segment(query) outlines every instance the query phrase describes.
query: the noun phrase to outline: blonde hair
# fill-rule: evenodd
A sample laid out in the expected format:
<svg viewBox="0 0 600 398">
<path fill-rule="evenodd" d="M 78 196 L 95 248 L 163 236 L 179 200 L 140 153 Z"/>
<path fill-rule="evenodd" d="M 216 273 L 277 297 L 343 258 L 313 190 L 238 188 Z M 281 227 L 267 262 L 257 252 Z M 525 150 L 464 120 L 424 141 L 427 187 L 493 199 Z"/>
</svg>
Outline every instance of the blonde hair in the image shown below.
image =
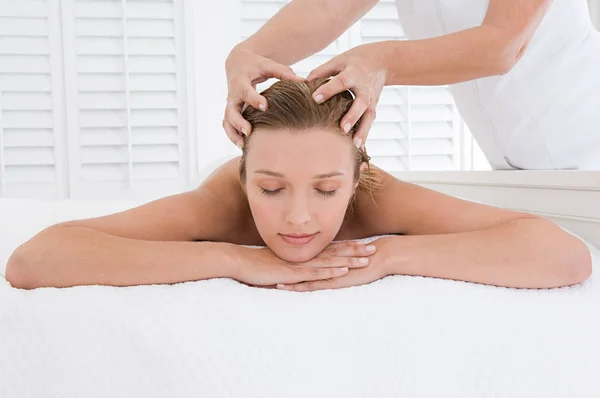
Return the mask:
<svg viewBox="0 0 600 398">
<path fill-rule="evenodd" d="M 341 120 L 351 107 L 354 100 L 353 94 L 347 90 L 335 95 L 321 104 L 316 103 L 312 97 L 313 93 L 330 79 L 314 79 L 316 80 L 302 82 L 278 81 L 261 93 L 267 99 L 268 109 L 264 112 L 249 106 L 243 111 L 242 116 L 251 124 L 253 132 L 257 129 L 289 129 L 299 131 L 314 128 L 321 128 L 329 130 L 336 130 L 352 139 L 356 132 L 360 121 L 353 126 L 347 134 L 340 127 Z M 370 158 L 365 149 L 353 146 L 354 150 L 355 165 L 354 172 L 355 182 L 358 178 L 358 190 L 369 192 L 372 196 L 373 191 L 380 186 L 378 175 L 370 166 Z M 239 168 L 241 181 L 244 185 L 246 178 L 246 158 L 251 134 L 246 140 Z M 367 170 L 361 174 L 360 169 L 362 163 L 367 163 Z M 351 210 L 354 200 L 354 195 L 349 206 Z"/>
</svg>

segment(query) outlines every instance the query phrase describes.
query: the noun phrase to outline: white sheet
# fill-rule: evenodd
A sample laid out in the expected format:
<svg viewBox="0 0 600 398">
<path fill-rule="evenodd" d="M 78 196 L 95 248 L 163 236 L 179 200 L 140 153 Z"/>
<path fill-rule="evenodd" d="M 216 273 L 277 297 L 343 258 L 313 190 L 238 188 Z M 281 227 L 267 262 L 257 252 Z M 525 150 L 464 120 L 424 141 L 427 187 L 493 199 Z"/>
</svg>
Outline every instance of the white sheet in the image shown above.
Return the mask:
<svg viewBox="0 0 600 398">
<path fill-rule="evenodd" d="M 300 293 L 252 288 L 225 278 L 179 284 L 119 288 L 99 286 L 27 291 L 12 288 L 0 278 L 0 398 L 59 397 L 361 397 L 600 397 L 600 286 L 596 279 L 600 254 L 594 250 L 594 274 L 591 279 L 575 287 L 545 290 L 512 289 L 430 278 L 399 276 L 389 277 L 369 285 L 337 290 Z"/>
</svg>

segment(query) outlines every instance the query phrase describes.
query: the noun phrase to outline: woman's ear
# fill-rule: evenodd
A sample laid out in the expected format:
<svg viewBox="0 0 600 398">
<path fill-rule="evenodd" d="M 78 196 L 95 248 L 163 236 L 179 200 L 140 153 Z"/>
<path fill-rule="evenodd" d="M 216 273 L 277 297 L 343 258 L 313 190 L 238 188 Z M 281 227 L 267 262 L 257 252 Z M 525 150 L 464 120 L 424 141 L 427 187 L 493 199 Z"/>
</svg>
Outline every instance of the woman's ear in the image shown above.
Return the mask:
<svg viewBox="0 0 600 398">
<path fill-rule="evenodd" d="M 366 162 L 362 162 L 360 168 L 360 174 L 362 175 L 367 167 L 367 163 Z"/>
<path fill-rule="evenodd" d="M 366 162 L 362 162 L 359 171 L 359 178 L 355 184 L 354 191 L 355 189 L 355 192 L 358 187 L 360 179 L 360 174 L 361 176 L 364 172 L 367 166 L 367 164 Z"/>
</svg>

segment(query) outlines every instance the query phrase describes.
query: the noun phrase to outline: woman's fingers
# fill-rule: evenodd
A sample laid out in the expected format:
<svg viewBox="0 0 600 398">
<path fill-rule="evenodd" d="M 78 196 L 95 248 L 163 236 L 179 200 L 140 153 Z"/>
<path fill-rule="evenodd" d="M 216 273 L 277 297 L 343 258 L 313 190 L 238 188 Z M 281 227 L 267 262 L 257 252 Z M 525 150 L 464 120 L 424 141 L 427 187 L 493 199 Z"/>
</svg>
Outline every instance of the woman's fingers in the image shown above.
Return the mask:
<svg viewBox="0 0 600 398">
<path fill-rule="evenodd" d="M 372 255 L 376 250 L 376 246 L 371 244 L 365 244 L 361 242 L 353 241 L 347 241 L 343 242 L 337 242 L 330 245 L 325 249 L 323 253 L 331 257 L 360 257 Z"/>
</svg>

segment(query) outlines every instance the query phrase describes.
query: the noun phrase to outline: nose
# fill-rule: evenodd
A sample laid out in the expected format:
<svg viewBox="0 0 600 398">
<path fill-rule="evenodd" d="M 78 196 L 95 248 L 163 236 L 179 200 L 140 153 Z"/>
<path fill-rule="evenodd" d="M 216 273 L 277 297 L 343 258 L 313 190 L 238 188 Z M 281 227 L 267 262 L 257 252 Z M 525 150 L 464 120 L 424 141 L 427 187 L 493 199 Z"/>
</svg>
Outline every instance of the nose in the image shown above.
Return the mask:
<svg viewBox="0 0 600 398">
<path fill-rule="evenodd" d="M 291 199 L 291 203 L 288 210 L 286 214 L 286 221 L 291 224 L 299 226 L 308 223 L 311 219 L 306 198 L 301 197 L 297 195 Z"/>
</svg>

